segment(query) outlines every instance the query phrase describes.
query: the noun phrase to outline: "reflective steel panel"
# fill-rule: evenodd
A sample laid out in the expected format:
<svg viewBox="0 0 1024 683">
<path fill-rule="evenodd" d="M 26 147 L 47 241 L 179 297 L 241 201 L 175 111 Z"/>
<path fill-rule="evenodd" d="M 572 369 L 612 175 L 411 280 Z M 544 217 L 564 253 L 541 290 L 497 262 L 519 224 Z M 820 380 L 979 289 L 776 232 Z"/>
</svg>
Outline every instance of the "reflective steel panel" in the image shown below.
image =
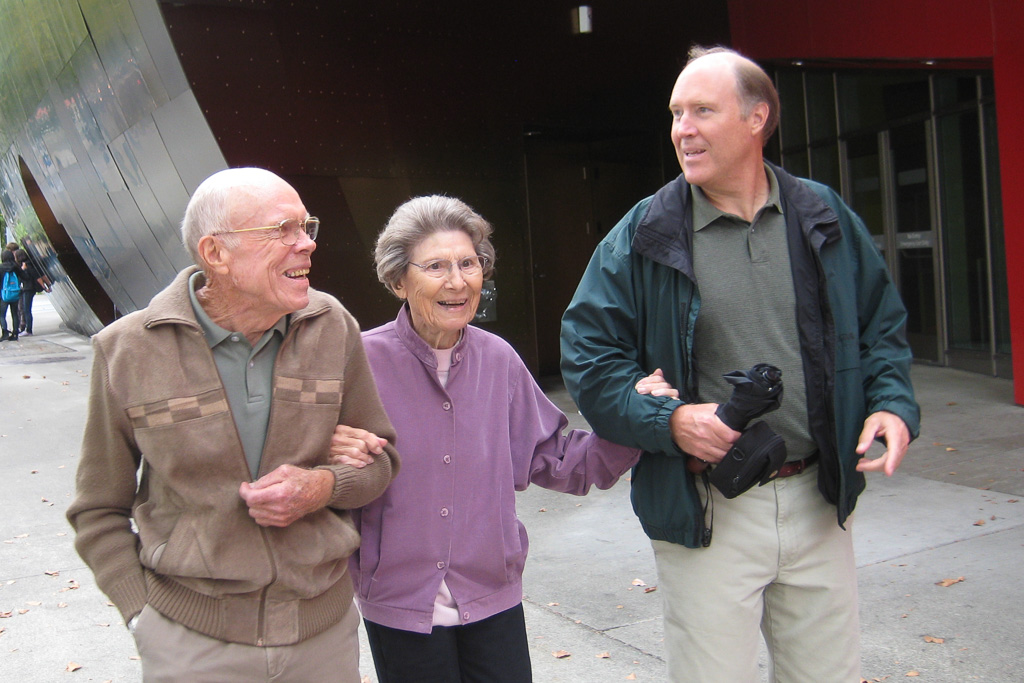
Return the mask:
<svg viewBox="0 0 1024 683">
<path fill-rule="evenodd" d="M 190 261 L 180 242 L 179 224 L 190 193 L 202 179 L 227 165 L 190 89 L 155 0 L 19 0 L 0 3 L 0 205 L 11 237 L 24 244 L 55 282 L 53 304 L 70 327 L 91 334 L 119 315 L 141 308 Z"/>
</svg>

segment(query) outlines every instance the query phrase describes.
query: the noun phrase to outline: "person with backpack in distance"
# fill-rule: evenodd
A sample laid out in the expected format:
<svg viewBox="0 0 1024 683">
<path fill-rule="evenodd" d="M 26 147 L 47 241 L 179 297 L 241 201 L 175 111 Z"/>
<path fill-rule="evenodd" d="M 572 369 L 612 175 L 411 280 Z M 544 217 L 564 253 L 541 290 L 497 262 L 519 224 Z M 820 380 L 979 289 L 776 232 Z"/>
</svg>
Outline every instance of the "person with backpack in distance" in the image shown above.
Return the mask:
<svg viewBox="0 0 1024 683">
<path fill-rule="evenodd" d="M 0 341 L 17 341 L 19 336 L 20 318 L 19 305 L 21 297 L 22 284 L 27 277 L 17 265 L 13 249 L 5 248 L 0 254 L 0 326 L 2 330 Z M 12 324 L 9 331 L 7 324 L 7 314 L 9 308 Z"/>
<path fill-rule="evenodd" d="M 14 252 L 16 264 L 25 276 L 22 281 L 23 285 L 20 301 L 20 334 L 33 335 L 33 321 L 32 308 L 35 295 L 43 291 L 50 292 L 52 283 L 49 277 L 42 272 L 29 256 L 27 250 L 19 249 Z"/>
</svg>

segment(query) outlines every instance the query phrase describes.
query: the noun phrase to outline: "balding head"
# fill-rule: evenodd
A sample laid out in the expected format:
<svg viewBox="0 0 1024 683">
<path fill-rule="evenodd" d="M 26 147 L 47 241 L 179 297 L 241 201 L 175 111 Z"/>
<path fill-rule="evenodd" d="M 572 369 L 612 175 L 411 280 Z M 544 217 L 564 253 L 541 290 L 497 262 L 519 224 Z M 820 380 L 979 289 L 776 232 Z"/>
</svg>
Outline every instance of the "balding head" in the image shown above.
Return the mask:
<svg viewBox="0 0 1024 683">
<path fill-rule="evenodd" d="M 181 227 L 183 243 L 197 265 L 204 267 L 198 248 L 199 241 L 206 235 L 246 227 L 243 223 L 261 209 L 261 198 L 270 195 L 270 190 L 288 184 L 277 175 L 264 169 L 249 167 L 223 169 L 204 180 L 193 194 L 187 206 Z M 226 235 L 229 245 L 236 236 Z"/>
<path fill-rule="evenodd" d="M 762 145 L 766 145 L 778 126 L 779 122 L 780 103 L 777 91 L 769 76 L 756 63 L 734 50 L 720 46 L 706 47 L 696 45 L 689 49 L 687 67 L 699 60 L 712 60 L 728 64 L 735 78 L 736 92 L 741 105 L 741 112 L 744 117 L 748 117 L 756 105 L 763 102 L 768 106 L 768 113 L 762 132 Z"/>
</svg>

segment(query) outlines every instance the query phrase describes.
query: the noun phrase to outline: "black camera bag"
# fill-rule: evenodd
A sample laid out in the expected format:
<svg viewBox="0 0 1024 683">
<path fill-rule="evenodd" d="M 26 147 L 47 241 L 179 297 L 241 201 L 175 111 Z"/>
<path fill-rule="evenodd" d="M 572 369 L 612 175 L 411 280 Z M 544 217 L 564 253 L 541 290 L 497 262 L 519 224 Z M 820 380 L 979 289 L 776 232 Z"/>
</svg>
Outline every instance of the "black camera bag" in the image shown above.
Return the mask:
<svg viewBox="0 0 1024 683">
<path fill-rule="evenodd" d="M 775 478 L 786 459 L 787 452 L 784 440 L 763 420 L 749 426 L 722 460 L 710 470 L 709 479 L 719 490 L 725 498 L 732 499 L 748 490 L 756 484 L 763 485 Z"/>
</svg>

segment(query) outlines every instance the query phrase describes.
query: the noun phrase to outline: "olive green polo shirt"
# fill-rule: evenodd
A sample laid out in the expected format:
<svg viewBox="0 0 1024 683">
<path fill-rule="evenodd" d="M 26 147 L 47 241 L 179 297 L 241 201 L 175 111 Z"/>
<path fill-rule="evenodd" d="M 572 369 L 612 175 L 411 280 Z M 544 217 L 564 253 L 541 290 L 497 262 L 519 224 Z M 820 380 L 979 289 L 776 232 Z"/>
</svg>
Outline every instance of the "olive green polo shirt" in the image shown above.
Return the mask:
<svg viewBox="0 0 1024 683">
<path fill-rule="evenodd" d="M 193 309 L 212 352 L 244 450 L 251 477 L 257 480 L 270 414 L 275 360 L 287 329 L 288 316 L 284 316 L 270 329 L 265 332 L 255 345 L 251 345 L 244 334 L 227 330 L 214 323 L 200 304 L 195 293 L 204 276 L 198 271 L 189 279 L 189 292 Z"/>
<path fill-rule="evenodd" d="M 769 363 L 781 368 L 784 388 L 780 409 L 763 417 L 786 441 L 789 460 L 803 459 L 817 450 L 809 432 L 805 382 L 796 321 L 796 304 L 786 231 L 778 184 L 773 172 L 765 166 L 770 188 L 768 200 L 750 222 L 716 208 L 698 187 L 692 187 L 693 262 L 701 303 L 695 330 L 694 352 L 698 381 L 699 398 L 702 402 L 725 403 L 731 395 L 733 387 L 722 378 L 723 374 L 736 370 L 746 370 L 760 362 Z"/>
</svg>

